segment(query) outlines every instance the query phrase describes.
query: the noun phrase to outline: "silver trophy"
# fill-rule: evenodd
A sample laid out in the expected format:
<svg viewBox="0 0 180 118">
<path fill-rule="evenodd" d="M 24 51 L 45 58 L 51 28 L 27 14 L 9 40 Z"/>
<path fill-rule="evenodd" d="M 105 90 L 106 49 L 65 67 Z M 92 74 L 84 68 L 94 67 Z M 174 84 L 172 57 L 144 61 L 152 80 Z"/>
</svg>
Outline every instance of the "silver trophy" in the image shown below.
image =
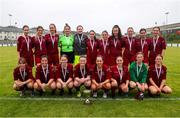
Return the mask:
<svg viewBox="0 0 180 118">
<path fill-rule="evenodd" d="M 91 90 L 84 90 L 83 93 L 83 95 L 85 98 L 84 104 L 88 105 L 92 104 L 92 101 L 90 99 Z"/>
</svg>

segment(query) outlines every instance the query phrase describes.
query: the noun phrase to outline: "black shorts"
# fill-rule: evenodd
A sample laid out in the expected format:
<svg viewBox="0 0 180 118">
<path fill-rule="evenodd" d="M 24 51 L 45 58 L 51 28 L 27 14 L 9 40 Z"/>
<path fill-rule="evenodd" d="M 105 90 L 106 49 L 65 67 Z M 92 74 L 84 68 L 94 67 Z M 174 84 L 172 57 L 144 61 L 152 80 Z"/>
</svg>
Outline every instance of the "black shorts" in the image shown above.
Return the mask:
<svg viewBox="0 0 180 118">
<path fill-rule="evenodd" d="M 68 56 L 68 63 L 74 63 L 74 57 L 75 59 L 74 54 L 74 52 L 61 52 L 61 56 L 62 55 L 64 54 Z"/>
</svg>

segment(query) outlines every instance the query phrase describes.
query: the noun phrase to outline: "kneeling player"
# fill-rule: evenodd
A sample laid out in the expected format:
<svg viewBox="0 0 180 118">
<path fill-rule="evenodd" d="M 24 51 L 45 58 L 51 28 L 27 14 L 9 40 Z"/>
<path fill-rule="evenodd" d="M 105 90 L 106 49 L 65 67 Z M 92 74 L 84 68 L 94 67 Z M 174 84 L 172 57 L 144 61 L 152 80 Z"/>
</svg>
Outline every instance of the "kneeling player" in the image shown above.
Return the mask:
<svg viewBox="0 0 180 118">
<path fill-rule="evenodd" d="M 47 87 L 52 90 L 52 94 L 54 94 L 55 93 L 56 85 L 54 78 L 54 74 L 52 70 L 52 68 L 49 64 L 48 66 L 48 57 L 45 55 L 44 54 L 41 58 L 41 62 L 40 66 L 37 66 L 36 71 L 36 82 L 34 84 L 34 89 L 40 92 L 40 94 L 41 96 L 43 92 L 45 92 Z"/>
<path fill-rule="evenodd" d="M 105 65 L 103 64 L 103 60 L 102 56 L 97 56 L 96 60 L 96 64 L 93 68 L 92 75 L 92 83 L 91 88 L 93 92 L 93 97 L 97 97 L 97 90 L 101 89 L 105 90 L 104 91 L 103 97 L 106 98 L 107 98 L 107 93 L 110 88 L 111 90 L 110 77 L 110 73 L 109 68 Z"/>
<path fill-rule="evenodd" d="M 68 63 L 68 59 L 66 55 L 62 55 L 60 61 L 61 65 L 60 63 L 57 68 L 58 68 L 57 72 L 56 73 L 57 82 L 56 84 L 58 89 L 60 89 L 60 94 L 61 96 L 64 92 L 64 88 L 68 88 L 69 90 L 69 94 L 72 94 L 73 82 L 73 65 L 69 64 Z"/>
<path fill-rule="evenodd" d="M 80 56 L 79 62 L 81 62 L 75 66 L 74 75 L 75 79 L 74 77 L 74 87 L 76 88 L 77 92 L 77 97 L 81 97 L 80 87 L 83 83 L 87 89 L 89 89 L 91 85 L 90 72 L 90 68 L 86 63 L 87 61 L 85 56 Z"/>
<path fill-rule="evenodd" d="M 119 55 L 116 59 L 116 63 L 117 63 L 116 65 L 111 67 L 111 84 L 112 96 L 114 99 L 115 95 L 115 91 L 117 87 L 119 91 L 119 93 L 121 92 L 125 93 L 125 96 L 128 96 L 127 92 L 128 93 L 129 78 L 130 80 L 128 69 L 126 66 L 123 66 L 123 58 L 120 56 Z"/>
<path fill-rule="evenodd" d="M 13 73 L 14 79 L 14 83 L 13 88 L 18 91 L 20 91 L 20 96 L 23 96 L 25 92 L 26 88 L 27 89 L 33 90 L 32 91 L 31 95 L 34 96 L 33 88 L 34 78 L 32 74 L 32 68 L 27 66 L 26 61 L 25 59 L 21 57 L 18 62 L 18 67 L 15 68 Z"/>
<path fill-rule="evenodd" d="M 162 56 L 158 55 L 157 54 L 155 61 L 155 65 L 150 66 L 148 73 L 149 75 L 149 82 L 148 82 L 150 94 L 152 95 L 156 95 L 162 93 L 168 94 L 172 93 L 172 91 L 170 87 L 165 84 L 166 80 L 166 76 L 167 70 L 166 66 L 162 64 Z"/>
<path fill-rule="evenodd" d="M 136 96 L 136 98 L 143 98 L 144 94 L 142 93 L 146 92 L 144 91 L 148 89 L 146 82 L 147 78 L 147 76 L 148 70 L 147 72 L 147 67 L 143 62 L 143 54 L 144 53 L 140 52 L 138 54 L 137 52 L 136 58 L 136 62 L 131 63 L 129 71 L 130 71 L 130 88 L 136 88 L 137 86 L 138 91 L 139 91 Z"/>
</svg>

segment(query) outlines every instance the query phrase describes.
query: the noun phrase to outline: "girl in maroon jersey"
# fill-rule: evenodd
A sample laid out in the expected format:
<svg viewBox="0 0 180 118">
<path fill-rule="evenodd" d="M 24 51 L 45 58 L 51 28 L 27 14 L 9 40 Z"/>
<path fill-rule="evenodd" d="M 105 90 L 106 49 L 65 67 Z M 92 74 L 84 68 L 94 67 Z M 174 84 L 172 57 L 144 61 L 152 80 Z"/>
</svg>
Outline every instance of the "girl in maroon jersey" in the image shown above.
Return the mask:
<svg viewBox="0 0 180 118">
<path fill-rule="evenodd" d="M 50 31 L 49 33 L 45 35 L 46 45 L 47 52 L 48 58 L 48 63 L 51 65 L 55 65 L 59 64 L 59 56 L 58 45 L 59 35 L 57 33 L 55 24 L 50 24 L 49 27 Z"/>
<path fill-rule="evenodd" d="M 111 87 L 112 92 L 112 96 L 114 99 L 115 95 L 115 90 L 118 89 L 120 94 L 122 91 L 127 97 L 129 81 L 130 77 L 128 69 L 126 66 L 123 66 L 123 58 L 120 56 L 119 55 L 116 59 L 116 62 L 117 64 L 111 67 L 111 83 L 112 89 Z"/>
<path fill-rule="evenodd" d="M 18 67 L 15 68 L 13 73 L 14 79 L 14 83 L 13 88 L 18 91 L 21 91 L 20 96 L 23 96 L 25 92 L 26 89 L 31 89 L 32 91 L 31 95 L 34 95 L 33 90 L 34 76 L 33 78 L 32 72 L 32 68 L 27 65 L 25 58 L 21 57 L 20 58 L 18 62 Z"/>
<path fill-rule="evenodd" d="M 60 63 L 57 68 L 56 75 L 56 80 L 57 78 L 56 83 L 57 87 L 60 91 L 60 95 L 62 95 L 64 93 L 64 89 L 67 88 L 69 89 L 69 94 L 72 94 L 72 91 L 71 91 L 73 87 L 73 65 L 69 64 L 68 61 L 68 57 L 65 55 L 61 55 Z"/>
<path fill-rule="evenodd" d="M 44 30 L 42 26 L 38 26 L 37 28 L 37 32 L 36 36 L 33 37 L 34 52 L 35 56 L 35 62 L 38 67 L 41 63 L 41 56 L 43 55 L 47 55 L 46 44 L 45 37 L 43 36 L 43 32 Z"/>
<path fill-rule="evenodd" d="M 103 39 L 99 40 L 99 48 L 98 55 L 99 55 L 103 56 L 104 62 L 104 64 L 108 66 L 109 64 L 109 44 L 108 40 L 109 36 L 107 31 L 106 30 L 102 32 L 102 38 Z"/>
<path fill-rule="evenodd" d="M 34 65 L 33 50 L 32 52 L 33 45 L 32 38 L 28 35 L 29 33 L 29 26 L 25 25 L 23 27 L 23 35 L 19 37 L 18 36 L 17 43 L 17 49 L 19 58 L 21 57 L 25 58 L 26 61 L 28 66 L 33 67 Z"/>
<path fill-rule="evenodd" d="M 109 37 L 109 52 L 110 50 L 109 55 L 109 65 L 111 66 L 116 65 L 116 59 L 118 56 L 122 56 L 122 49 L 123 45 L 122 38 L 121 30 L 118 25 L 114 25 L 112 29 L 112 36 Z"/>
<path fill-rule="evenodd" d="M 94 65 L 96 63 L 96 59 L 98 50 L 98 38 L 97 40 L 95 34 L 96 36 L 96 34 L 94 30 L 91 30 L 89 33 L 90 37 L 89 35 L 89 40 L 88 38 L 86 43 L 87 47 L 87 64 L 92 65 Z"/>
<path fill-rule="evenodd" d="M 149 90 L 152 95 L 154 95 L 162 93 L 168 94 L 172 93 L 172 89 L 168 86 L 166 84 L 166 79 L 167 69 L 165 65 L 163 65 L 162 61 L 162 57 L 161 55 L 157 55 L 155 61 L 155 65 L 151 65 L 148 72 L 149 76 L 149 80 L 148 84 L 149 86 Z"/>
<path fill-rule="evenodd" d="M 90 89 L 91 85 L 91 76 L 90 78 L 91 74 L 90 71 L 90 67 L 91 66 L 87 65 L 87 61 L 86 56 L 82 56 L 82 54 L 79 59 L 79 64 L 76 65 L 74 69 L 74 86 L 76 89 L 77 93 L 77 97 L 80 97 L 81 95 L 80 89 L 81 85 L 85 84 L 83 85 L 88 89 Z"/>
<path fill-rule="evenodd" d="M 134 61 L 135 61 L 136 49 L 135 40 L 137 39 L 133 36 L 134 34 L 134 29 L 131 27 L 130 26 L 127 30 L 127 36 L 123 38 L 123 42 L 124 46 L 123 51 L 123 56 L 124 64 L 125 66 L 129 66 L 130 63 Z"/>
<path fill-rule="evenodd" d="M 107 98 L 107 94 L 108 90 L 112 89 L 111 88 L 110 79 L 110 72 L 109 68 L 105 65 L 103 64 L 103 60 L 102 56 L 97 56 L 96 61 L 96 66 L 95 64 L 92 70 L 92 81 L 91 88 L 93 92 L 93 97 L 95 97 L 96 99 L 97 95 L 97 91 L 101 89 L 105 90 L 104 91 L 103 97 L 106 98 Z"/>
<path fill-rule="evenodd" d="M 44 92 L 46 91 L 46 87 L 50 88 L 52 90 L 52 94 L 54 94 L 56 87 L 55 79 L 54 74 L 53 70 L 52 72 L 52 68 L 49 64 L 48 66 L 48 57 L 46 55 L 42 55 L 41 58 L 41 63 L 36 69 L 36 82 L 34 84 L 34 89 L 38 90 L 40 93 L 41 96 L 43 91 Z"/>
<path fill-rule="evenodd" d="M 141 30 L 140 28 L 139 34 L 140 32 L 140 36 L 136 41 L 136 53 L 141 52 L 144 54 L 144 58 L 143 62 L 148 66 L 148 61 L 149 47 L 149 40 L 146 36 L 146 29 L 142 28 Z"/>
<path fill-rule="evenodd" d="M 153 36 L 150 40 L 150 45 L 149 50 L 150 48 L 149 59 L 149 65 L 154 65 L 155 63 L 155 59 L 158 54 L 160 54 L 163 58 L 164 56 L 164 55 L 166 47 L 166 43 L 164 38 L 160 36 L 160 28 L 158 27 L 154 27 L 153 30 Z"/>
</svg>

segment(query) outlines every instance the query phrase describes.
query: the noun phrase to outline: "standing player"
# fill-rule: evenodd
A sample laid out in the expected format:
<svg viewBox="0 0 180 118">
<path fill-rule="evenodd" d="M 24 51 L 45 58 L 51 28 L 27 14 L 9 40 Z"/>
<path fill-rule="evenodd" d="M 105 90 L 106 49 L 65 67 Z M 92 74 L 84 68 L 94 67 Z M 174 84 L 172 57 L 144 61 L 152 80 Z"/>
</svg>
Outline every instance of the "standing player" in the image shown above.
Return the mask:
<svg viewBox="0 0 180 118">
<path fill-rule="evenodd" d="M 45 37 L 43 36 L 43 32 L 44 30 L 42 26 L 38 26 L 37 28 L 37 32 L 36 36 L 33 37 L 33 43 L 35 50 L 34 52 L 35 56 L 35 60 L 36 66 L 39 66 L 41 63 L 41 56 L 43 55 L 47 55 L 46 44 Z"/>
<path fill-rule="evenodd" d="M 130 66 L 128 65 L 131 64 L 134 60 L 135 62 L 136 48 L 135 42 L 136 38 L 132 36 L 134 35 L 134 29 L 131 27 L 130 26 L 127 30 L 127 35 L 128 36 L 124 37 L 123 42 L 124 45 L 123 54 L 124 65 L 126 66 Z"/>
<path fill-rule="evenodd" d="M 57 34 L 56 27 L 54 24 L 50 24 L 49 27 L 50 31 L 49 33 L 45 35 L 46 45 L 48 59 L 48 63 L 53 66 L 59 64 L 59 58 L 58 47 L 58 43 L 59 35 Z"/>
<path fill-rule="evenodd" d="M 144 54 L 144 58 L 143 62 L 148 66 L 148 61 L 149 47 L 149 39 L 147 39 L 146 34 L 146 29 L 142 28 L 142 30 L 141 28 L 139 32 L 140 34 L 140 39 L 139 37 L 136 41 L 136 53 L 141 52 Z"/>
<path fill-rule="evenodd" d="M 33 53 L 32 48 L 33 47 L 32 42 L 32 38 L 28 35 L 29 33 L 29 26 L 25 25 L 23 27 L 23 36 L 18 37 L 17 42 L 17 49 L 19 57 L 19 58 L 21 57 L 25 58 L 26 62 L 27 62 L 28 66 L 33 67 L 34 65 Z"/>
<path fill-rule="evenodd" d="M 162 64 L 162 57 L 161 55 L 157 55 L 155 61 L 155 65 L 153 65 L 150 67 L 148 72 L 149 76 L 149 80 L 148 84 L 149 86 L 149 90 L 152 95 L 156 95 L 162 93 L 168 94 L 172 93 L 172 91 L 170 87 L 166 85 L 166 78 L 167 70 L 166 66 Z"/>
<path fill-rule="evenodd" d="M 90 89 L 91 85 L 90 69 L 90 68 L 91 67 L 86 64 L 87 60 L 85 56 L 80 56 L 79 60 L 81 60 L 78 62 L 80 63 L 75 66 L 74 75 L 74 87 L 76 88 L 77 92 L 77 97 L 80 97 L 81 96 L 80 87 L 83 83 L 84 85 L 87 89 Z"/>
<path fill-rule="evenodd" d="M 94 30 L 92 30 L 88 33 L 90 34 L 89 39 L 88 38 L 86 43 L 87 47 L 87 64 L 92 65 L 94 65 L 96 63 L 96 59 L 98 50 L 98 39 L 96 39 L 96 36 L 94 35 L 96 35 Z"/>
<path fill-rule="evenodd" d="M 77 27 L 77 32 L 74 36 L 74 49 L 75 59 L 74 64 L 77 65 L 75 64 L 79 63 L 79 57 L 82 55 L 86 55 L 86 40 L 88 39 L 86 35 L 84 34 L 83 33 L 83 26 L 79 25 Z"/>
<path fill-rule="evenodd" d="M 122 46 L 123 48 L 122 41 L 122 36 L 121 31 L 118 25 L 114 25 L 112 29 L 112 36 L 109 37 L 109 48 L 110 54 L 109 54 L 110 56 L 109 61 L 109 65 L 111 66 L 116 65 L 116 59 L 118 56 L 122 56 Z"/>
<path fill-rule="evenodd" d="M 140 94 L 141 95 L 143 96 L 143 93 L 146 92 L 144 91 L 148 89 L 146 82 L 148 71 L 147 72 L 147 67 L 143 62 L 143 54 L 142 52 L 138 52 L 136 56 L 136 61 L 132 63 L 131 63 L 129 71 L 130 71 L 130 87 L 132 88 L 136 88 L 137 86 L 138 91 L 139 91 L 136 96 L 136 98 L 138 98 Z"/>
<path fill-rule="evenodd" d="M 116 59 L 116 62 L 117 64 L 111 67 L 111 84 L 112 96 L 114 99 L 115 95 L 115 90 L 118 89 L 120 94 L 120 92 L 126 93 L 125 94 L 125 96 L 128 96 L 128 94 L 127 94 L 129 90 L 128 91 L 129 80 L 130 78 L 128 68 L 125 66 L 123 66 L 123 58 L 120 56 L 119 55 Z"/>
<path fill-rule="evenodd" d="M 155 64 L 155 59 L 158 54 L 160 54 L 163 58 L 164 56 L 166 47 L 166 43 L 164 38 L 160 36 L 160 28 L 158 27 L 154 27 L 153 30 L 153 36 L 150 41 L 150 47 L 149 60 L 149 64 L 150 66 Z"/>
<path fill-rule="evenodd" d="M 25 59 L 21 57 L 20 56 L 18 63 L 18 67 L 15 68 L 13 73 L 14 79 L 14 83 L 13 88 L 18 91 L 20 91 L 20 96 L 24 96 L 26 89 L 28 89 L 32 90 L 32 91 L 31 95 L 34 96 L 33 88 L 34 78 L 32 74 L 32 68 L 28 67 Z"/>
<path fill-rule="evenodd" d="M 97 56 L 96 60 L 96 64 L 93 68 L 92 75 L 92 81 L 91 88 L 93 92 L 93 97 L 95 97 L 96 99 L 97 95 L 97 91 L 101 89 L 105 90 L 104 91 L 103 98 L 107 98 L 107 94 L 108 90 L 112 89 L 111 88 L 110 79 L 110 72 L 109 68 L 105 65 L 103 64 L 103 60 L 102 56 Z"/>
<path fill-rule="evenodd" d="M 36 82 L 34 84 L 34 89 L 39 91 L 41 96 L 43 91 L 44 92 L 46 91 L 46 87 L 50 88 L 52 90 L 52 94 L 54 94 L 56 87 L 56 85 L 53 70 L 52 72 L 52 68 L 49 64 L 48 66 L 48 57 L 46 55 L 42 55 L 41 58 L 41 63 L 36 69 Z"/>
<path fill-rule="evenodd" d="M 99 48 L 98 55 L 101 55 L 102 56 L 104 60 L 104 64 L 107 65 L 109 65 L 109 45 L 108 38 L 109 36 L 107 31 L 106 30 L 102 32 L 102 38 L 103 39 L 99 40 Z"/>
<path fill-rule="evenodd" d="M 56 76 L 57 82 L 56 84 L 58 89 L 60 89 L 60 94 L 61 96 L 64 92 L 64 88 L 68 88 L 69 90 L 69 94 L 72 94 L 73 82 L 73 65 L 69 64 L 68 63 L 68 57 L 65 55 L 61 55 L 60 63 L 62 64 L 58 65 L 57 71 L 56 72 Z"/>
<path fill-rule="evenodd" d="M 61 52 L 60 50 L 60 55 L 64 55 L 63 54 L 67 55 L 69 63 L 73 63 L 74 61 L 74 37 L 71 33 L 71 27 L 67 24 L 65 24 L 64 29 L 64 34 L 61 36 L 60 37 L 58 45 L 59 45 Z"/>
</svg>

